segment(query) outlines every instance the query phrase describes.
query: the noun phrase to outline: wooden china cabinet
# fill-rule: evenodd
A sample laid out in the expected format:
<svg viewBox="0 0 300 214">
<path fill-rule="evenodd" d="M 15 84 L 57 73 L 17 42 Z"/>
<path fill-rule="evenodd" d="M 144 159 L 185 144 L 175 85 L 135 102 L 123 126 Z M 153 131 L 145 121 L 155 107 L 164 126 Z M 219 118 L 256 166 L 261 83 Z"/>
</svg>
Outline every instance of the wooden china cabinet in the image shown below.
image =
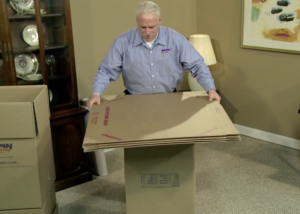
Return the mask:
<svg viewBox="0 0 300 214">
<path fill-rule="evenodd" d="M 49 92 L 51 119 L 50 117 L 56 174 L 55 186 L 57 191 L 91 180 L 92 176 L 87 170 L 82 145 L 85 130 L 84 117 L 87 111 L 79 106 L 75 67 L 75 63 L 71 21 L 70 6 L 69 0 L 0 0 L 0 86 L 13 85 L 25 85 L 44 84 L 48 86 Z"/>
</svg>

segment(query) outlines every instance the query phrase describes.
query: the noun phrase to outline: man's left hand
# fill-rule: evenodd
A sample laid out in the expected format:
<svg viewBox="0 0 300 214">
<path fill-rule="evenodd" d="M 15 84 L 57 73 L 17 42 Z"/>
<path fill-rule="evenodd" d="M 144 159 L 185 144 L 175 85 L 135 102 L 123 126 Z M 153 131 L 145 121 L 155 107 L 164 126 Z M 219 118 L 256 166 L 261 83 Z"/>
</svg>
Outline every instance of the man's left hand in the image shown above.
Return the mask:
<svg viewBox="0 0 300 214">
<path fill-rule="evenodd" d="M 210 89 L 208 93 L 209 97 L 209 101 L 211 101 L 215 100 L 219 102 L 220 102 L 221 98 L 217 92 L 215 90 L 211 89 L 211 91 Z"/>
</svg>

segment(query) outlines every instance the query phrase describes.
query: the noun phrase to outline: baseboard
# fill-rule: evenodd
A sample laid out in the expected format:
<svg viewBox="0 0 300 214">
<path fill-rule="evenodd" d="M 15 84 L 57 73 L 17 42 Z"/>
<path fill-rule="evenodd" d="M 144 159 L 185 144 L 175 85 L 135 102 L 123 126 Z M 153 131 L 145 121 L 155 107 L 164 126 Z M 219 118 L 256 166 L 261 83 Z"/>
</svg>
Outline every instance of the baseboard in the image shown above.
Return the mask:
<svg viewBox="0 0 300 214">
<path fill-rule="evenodd" d="M 237 128 L 241 135 L 243 135 L 258 139 L 266 141 L 272 143 L 284 146 L 295 149 L 300 150 L 300 140 L 295 139 L 279 135 L 263 131 L 247 127 L 235 124 L 236 128 Z"/>
<path fill-rule="evenodd" d="M 243 135 L 272 143 L 284 146 L 295 149 L 300 150 L 300 140 L 298 140 L 279 135 L 251 128 L 235 124 L 234 124 L 242 136 Z M 115 149 L 106 149 L 105 152 L 108 152 L 113 150 Z"/>
</svg>

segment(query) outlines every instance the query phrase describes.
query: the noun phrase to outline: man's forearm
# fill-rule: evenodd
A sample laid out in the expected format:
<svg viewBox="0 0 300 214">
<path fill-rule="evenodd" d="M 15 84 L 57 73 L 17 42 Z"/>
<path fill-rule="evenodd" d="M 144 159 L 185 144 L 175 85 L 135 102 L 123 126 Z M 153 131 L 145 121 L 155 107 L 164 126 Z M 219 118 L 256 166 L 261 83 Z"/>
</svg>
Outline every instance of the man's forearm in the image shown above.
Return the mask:
<svg viewBox="0 0 300 214">
<path fill-rule="evenodd" d="M 110 82 L 108 74 L 107 74 L 104 72 L 100 70 L 96 73 L 96 75 L 93 82 L 93 91 L 92 89 L 93 94 L 97 93 L 101 96 L 106 88 L 108 87 Z"/>
</svg>

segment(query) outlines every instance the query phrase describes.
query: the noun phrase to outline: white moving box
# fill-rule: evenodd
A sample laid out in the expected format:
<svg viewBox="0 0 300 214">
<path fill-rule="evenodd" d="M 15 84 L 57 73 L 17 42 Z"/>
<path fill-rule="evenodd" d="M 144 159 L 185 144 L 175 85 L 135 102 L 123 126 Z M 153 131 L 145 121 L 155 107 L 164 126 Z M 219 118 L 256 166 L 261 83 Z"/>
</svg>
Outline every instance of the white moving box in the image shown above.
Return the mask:
<svg viewBox="0 0 300 214">
<path fill-rule="evenodd" d="M 58 212 L 58 207 L 56 203 L 55 188 L 54 184 L 53 186 L 49 192 L 45 201 L 42 207 L 41 208 L 33 209 L 20 209 L 14 210 L 0 211 L 0 214 L 57 214 Z"/>
<path fill-rule="evenodd" d="M 43 85 L 37 86 L 8 86 L 0 87 L 0 181 L 0 211 L 31 209 L 39 209 L 43 207 L 54 184 L 55 178 L 55 173 L 53 153 L 49 117 L 50 117 L 48 91 L 47 87 Z"/>
</svg>

